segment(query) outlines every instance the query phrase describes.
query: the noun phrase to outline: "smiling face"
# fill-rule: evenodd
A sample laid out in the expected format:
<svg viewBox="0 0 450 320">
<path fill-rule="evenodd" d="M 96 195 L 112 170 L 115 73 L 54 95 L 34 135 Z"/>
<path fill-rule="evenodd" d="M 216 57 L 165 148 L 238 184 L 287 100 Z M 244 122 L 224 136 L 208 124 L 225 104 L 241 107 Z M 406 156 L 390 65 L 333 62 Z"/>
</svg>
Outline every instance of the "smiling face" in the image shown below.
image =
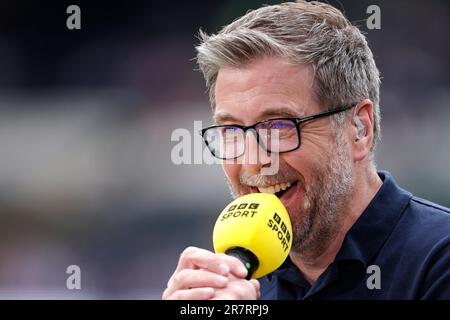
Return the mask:
<svg viewBox="0 0 450 320">
<path fill-rule="evenodd" d="M 348 134 L 345 128 L 337 129 L 333 125 L 331 116 L 301 124 L 301 147 L 291 152 L 279 154 L 279 169 L 274 175 L 262 175 L 261 169 L 271 166 L 272 157 L 258 151 L 257 143 L 252 134 L 247 134 L 246 151 L 238 163 L 234 161 L 223 161 L 223 167 L 233 194 L 237 196 L 255 192 L 276 193 L 286 207 L 290 215 L 294 231 L 293 250 L 302 253 L 321 250 L 341 227 L 345 210 L 354 188 L 354 171 Z M 290 64 L 284 59 L 274 57 L 255 59 L 252 63 L 241 67 L 222 67 L 218 75 L 215 90 L 215 107 L 214 119 L 219 124 L 237 124 L 247 126 L 262 120 L 283 117 L 300 117 L 312 115 L 325 111 L 314 98 L 312 73 L 309 67 Z"/>
</svg>

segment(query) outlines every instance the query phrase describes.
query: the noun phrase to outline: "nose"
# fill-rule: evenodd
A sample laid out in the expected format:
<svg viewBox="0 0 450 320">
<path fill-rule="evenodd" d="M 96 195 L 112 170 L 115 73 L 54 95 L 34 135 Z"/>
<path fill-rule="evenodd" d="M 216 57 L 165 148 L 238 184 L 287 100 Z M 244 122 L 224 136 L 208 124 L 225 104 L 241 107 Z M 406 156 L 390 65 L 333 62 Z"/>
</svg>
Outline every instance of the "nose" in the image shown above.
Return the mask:
<svg viewBox="0 0 450 320">
<path fill-rule="evenodd" d="M 246 140 L 245 153 L 243 157 L 243 162 L 242 164 L 243 170 L 247 171 L 253 174 L 259 173 L 262 167 L 270 166 L 271 159 L 270 156 L 265 149 L 261 147 L 257 140 L 255 131 L 249 130 L 246 134 Z"/>
</svg>

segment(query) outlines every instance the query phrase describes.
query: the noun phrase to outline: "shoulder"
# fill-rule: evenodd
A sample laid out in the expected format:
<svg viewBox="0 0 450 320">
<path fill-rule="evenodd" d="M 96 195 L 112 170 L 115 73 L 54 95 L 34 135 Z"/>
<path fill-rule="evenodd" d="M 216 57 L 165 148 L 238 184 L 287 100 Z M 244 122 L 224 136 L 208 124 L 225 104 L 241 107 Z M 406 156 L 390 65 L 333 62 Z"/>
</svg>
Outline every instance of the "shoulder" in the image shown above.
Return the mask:
<svg viewBox="0 0 450 320">
<path fill-rule="evenodd" d="M 406 286 L 413 289 L 415 299 L 450 299 L 450 209 L 424 199 L 410 195 L 403 198 L 398 220 L 392 221 L 395 225 L 377 255 L 377 262 L 386 270 L 390 270 L 391 274 L 387 276 L 391 281 L 390 286 L 399 292 L 404 291 Z M 391 197 L 390 201 L 396 201 Z"/>
<path fill-rule="evenodd" d="M 420 230 L 415 236 L 415 243 L 417 248 L 424 248 L 423 255 L 415 255 L 419 260 L 422 267 L 417 275 L 422 278 L 422 285 L 419 291 L 421 299 L 450 299 L 450 209 L 417 197 L 412 197 L 409 206 L 406 211 L 411 216 L 415 218 L 417 224 L 421 226 L 415 229 Z"/>
<path fill-rule="evenodd" d="M 446 215 L 448 219 L 450 216 L 450 208 L 447 208 L 438 204 L 432 202 L 415 196 L 413 196 L 410 201 L 410 204 L 417 210 L 429 211 L 429 212 L 437 214 L 444 214 L 444 218 Z"/>
<path fill-rule="evenodd" d="M 397 258 L 401 258 L 403 262 L 407 261 L 411 264 L 421 268 L 428 264 L 433 264 L 438 260 L 443 259 L 450 263 L 450 209 L 429 201 L 413 196 L 411 196 L 403 210 L 393 230 L 385 243 L 385 248 L 392 252 L 396 252 Z"/>
<path fill-rule="evenodd" d="M 401 257 L 406 255 L 411 256 L 407 259 L 400 259 L 404 262 L 409 261 L 417 267 L 415 274 L 422 279 L 421 292 L 420 298 L 427 299 L 450 299 L 450 209 L 424 199 L 412 196 L 394 232 L 396 240 L 400 242 L 397 253 Z M 403 266 L 408 269 L 406 262 Z"/>
<path fill-rule="evenodd" d="M 420 234 L 422 234 L 428 238 L 436 240 L 450 235 L 450 209 L 427 200 L 418 197 L 412 196 L 407 206 L 399 223 L 408 225 Z"/>
</svg>

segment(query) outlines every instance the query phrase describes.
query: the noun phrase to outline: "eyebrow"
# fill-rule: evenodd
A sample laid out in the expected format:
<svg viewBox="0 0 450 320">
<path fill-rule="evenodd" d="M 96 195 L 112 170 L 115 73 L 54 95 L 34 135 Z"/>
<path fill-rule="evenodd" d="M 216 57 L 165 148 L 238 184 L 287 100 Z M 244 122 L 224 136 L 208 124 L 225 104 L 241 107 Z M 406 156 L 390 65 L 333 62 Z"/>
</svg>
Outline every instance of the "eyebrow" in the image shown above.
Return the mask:
<svg viewBox="0 0 450 320">
<path fill-rule="evenodd" d="M 293 110 L 289 108 L 283 107 L 278 107 L 276 108 L 270 108 L 263 111 L 258 117 L 259 120 L 274 118 L 281 118 L 285 117 L 290 118 L 297 118 L 302 116 Z M 232 115 L 228 113 L 224 112 L 220 112 L 215 114 L 214 114 L 213 118 L 216 123 L 219 124 L 227 122 L 237 123 L 242 122 L 237 119 Z"/>
</svg>

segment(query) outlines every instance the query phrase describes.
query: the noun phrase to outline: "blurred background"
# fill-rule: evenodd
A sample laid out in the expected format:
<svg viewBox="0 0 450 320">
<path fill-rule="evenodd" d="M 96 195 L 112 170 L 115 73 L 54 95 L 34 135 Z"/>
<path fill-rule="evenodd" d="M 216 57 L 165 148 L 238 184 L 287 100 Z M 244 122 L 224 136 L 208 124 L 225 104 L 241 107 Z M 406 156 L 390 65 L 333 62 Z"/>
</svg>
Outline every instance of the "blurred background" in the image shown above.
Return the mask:
<svg viewBox="0 0 450 320">
<path fill-rule="evenodd" d="M 0 299 L 28 298 L 59 299 L 159 299 L 182 251 L 188 244 L 212 249 L 211 236 L 216 216 L 231 199 L 220 165 L 174 165 L 170 154 L 177 142 L 171 141 L 171 133 L 178 128 L 190 130 L 194 144 L 194 120 L 211 125 L 209 104 L 204 82 L 193 60 L 199 27 L 211 33 L 253 8 L 280 1 L 238 0 L 152 1 L 30 1 L 17 0 L 0 2 Z M 380 1 L 343 0 L 328 2 L 341 9 L 366 32 L 383 78 L 381 93 L 383 139 L 377 154 L 378 168 L 391 171 L 401 185 L 419 196 L 450 207 L 450 168 L 450 3 L 446 1 Z M 66 290 L 66 268 L 70 265 L 80 265 L 82 290 Z M 369 16 L 365 10 L 371 3 L 381 7 L 381 30 L 368 30 L 364 20 Z M 76 3 L 81 9 L 81 30 L 68 30 L 66 7 Z"/>
</svg>

